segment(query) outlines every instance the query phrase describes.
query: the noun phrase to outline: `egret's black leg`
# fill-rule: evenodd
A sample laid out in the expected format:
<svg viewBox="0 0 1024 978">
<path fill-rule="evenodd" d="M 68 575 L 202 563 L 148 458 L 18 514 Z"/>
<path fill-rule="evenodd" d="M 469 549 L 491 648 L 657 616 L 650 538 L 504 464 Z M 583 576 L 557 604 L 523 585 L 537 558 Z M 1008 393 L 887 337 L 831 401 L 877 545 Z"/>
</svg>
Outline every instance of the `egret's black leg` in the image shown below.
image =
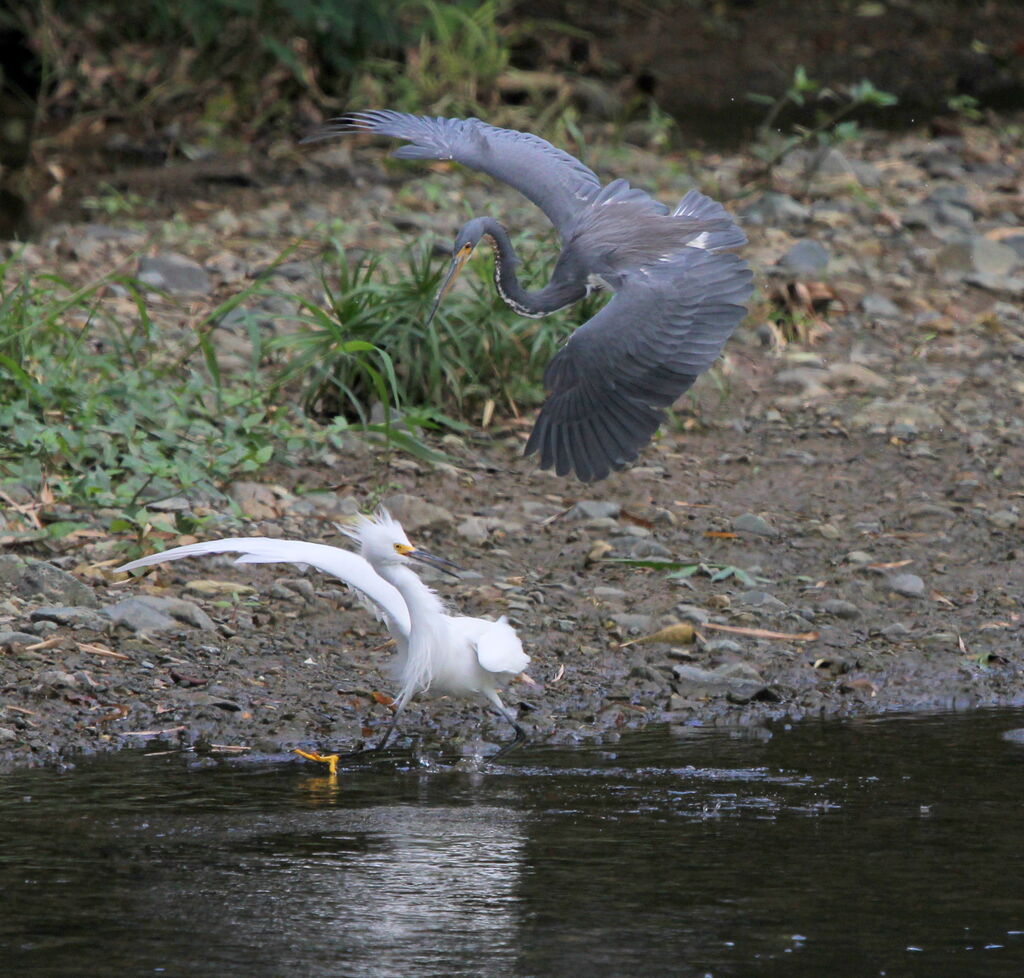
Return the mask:
<svg viewBox="0 0 1024 978">
<path fill-rule="evenodd" d="M 500 715 L 511 723 L 515 731 L 515 735 L 514 739 L 499 750 L 488 759 L 492 761 L 498 760 L 528 741 L 528 736 L 525 730 L 508 712 L 495 710 Z"/>
</svg>

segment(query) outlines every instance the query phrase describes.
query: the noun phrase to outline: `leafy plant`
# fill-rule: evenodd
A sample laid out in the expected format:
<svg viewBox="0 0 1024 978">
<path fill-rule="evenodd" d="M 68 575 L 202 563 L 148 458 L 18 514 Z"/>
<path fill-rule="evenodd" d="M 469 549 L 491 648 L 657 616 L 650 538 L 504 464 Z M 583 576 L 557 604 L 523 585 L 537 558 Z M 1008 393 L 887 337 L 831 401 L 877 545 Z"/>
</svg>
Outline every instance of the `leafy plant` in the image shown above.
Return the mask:
<svg viewBox="0 0 1024 978">
<path fill-rule="evenodd" d="M 713 583 L 733 579 L 748 587 L 752 587 L 759 583 L 770 583 L 769 579 L 751 574 L 742 568 L 733 565 L 702 561 L 683 561 L 662 559 L 608 558 L 606 562 L 630 566 L 668 571 L 668 579 L 685 579 L 698 574 L 709 578 Z"/>
<path fill-rule="evenodd" d="M 426 320 L 448 262 L 434 257 L 428 244 L 411 245 L 396 269 L 374 258 L 353 266 L 338 243 L 334 244 L 337 278 L 325 284 L 330 308 L 304 303 L 300 331 L 281 338 L 277 346 L 290 356 L 278 383 L 304 385 L 303 404 L 317 418 L 345 414 L 366 421 L 367 404 L 385 403 L 386 387 L 393 385 L 394 403 L 402 412 L 414 406 L 431 406 L 439 423 L 451 423 L 447 417 L 472 418 L 489 400 L 512 412 L 543 400 L 542 377 L 544 367 L 577 323 L 594 312 L 596 300 L 544 319 L 525 322 L 505 306 L 494 290 L 490 260 L 478 258 L 463 272 L 470 288 L 459 288 L 450 293 L 438 314 L 428 326 Z M 536 242 L 525 238 L 525 276 L 535 275 L 539 264 Z"/>
<path fill-rule="evenodd" d="M 749 92 L 748 100 L 768 106 L 767 113 L 757 130 L 758 141 L 752 146 L 752 153 L 762 161 L 764 173 L 769 174 L 776 164 L 795 148 L 813 143 L 822 146 L 828 146 L 855 138 L 859 131 L 857 121 L 845 118 L 860 109 L 888 107 L 897 104 L 897 96 L 876 88 L 867 78 L 851 85 L 833 89 L 810 77 L 802 65 L 796 68 L 788 88 L 779 97 Z M 775 127 L 779 118 L 786 108 L 802 108 L 811 104 L 817 105 L 816 122 L 811 127 L 793 123 L 790 132 L 784 134 Z"/>
</svg>

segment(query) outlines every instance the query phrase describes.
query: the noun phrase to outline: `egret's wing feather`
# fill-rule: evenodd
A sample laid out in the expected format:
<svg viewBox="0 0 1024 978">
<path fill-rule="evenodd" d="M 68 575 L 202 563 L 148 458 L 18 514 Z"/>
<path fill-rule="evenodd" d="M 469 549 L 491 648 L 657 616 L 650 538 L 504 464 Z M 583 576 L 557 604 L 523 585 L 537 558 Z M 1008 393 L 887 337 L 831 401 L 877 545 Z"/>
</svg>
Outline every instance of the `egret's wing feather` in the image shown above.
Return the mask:
<svg viewBox="0 0 1024 978">
<path fill-rule="evenodd" d="M 602 188 L 598 177 L 576 158 L 534 134 L 495 127 L 476 119 L 459 119 L 419 116 L 387 110 L 355 113 L 340 117 L 311 136 L 313 140 L 343 133 L 366 131 L 409 141 L 391 154 L 397 158 L 452 160 L 492 176 L 512 186 L 539 207 L 563 236 L 578 212 L 595 198 Z"/>
<path fill-rule="evenodd" d="M 470 648 L 478 663 L 484 670 L 496 674 L 517 674 L 525 669 L 531 658 L 524 652 L 519 637 L 503 615 L 498 621 L 477 618 L 461 617 L 449 619 L 448 623 L 451 639 L 456 644 L 464 644 Z"/>
<path fill-rule="evenodd" d="M 219 553 L 239 553 L 235 563 L 285 563 L 310 565 L 337 578 L 369 599 L 406 638 L 410 633 L 410 621 L 406 604 L 397 589 L 378 575 L 364 558 L 350 551 L 326 545 L 309 542 L 256 537 L 215 540 L 182 546 L 141 558 L 116 568 L 122 572 L 194 556 Z"/>
<path fill-rule="evenodd" d="M 620 290 L 602 310 L 576 330 L 545 371 L 545 384 L 549 393 L 524 452 L 540 452 L 540 467 L 553 467 L 560 476 L 573 471 L 584 481 L 603 478 L 633 460 L 661 424 L 664 412 L 714 361 L 746 311 L 743 304 L 750 295 L 752 274 L 744 261 L 734 254 L 712 252 L 693 246 L 659 265 L 638 269 L 623 277 Z"/>
</svg>

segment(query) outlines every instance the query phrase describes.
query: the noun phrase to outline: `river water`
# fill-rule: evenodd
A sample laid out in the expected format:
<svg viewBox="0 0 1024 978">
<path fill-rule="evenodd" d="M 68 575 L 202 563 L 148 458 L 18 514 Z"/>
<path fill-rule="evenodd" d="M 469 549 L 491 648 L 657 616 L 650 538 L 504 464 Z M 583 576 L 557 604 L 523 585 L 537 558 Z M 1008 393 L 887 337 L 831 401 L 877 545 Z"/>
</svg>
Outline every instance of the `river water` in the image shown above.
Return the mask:
<svg viewBox="0 0 1024 978">
<path fill-rule="evenodd" d="M 26 771 L 0 778 L 0 974 L 28 978 L 43 976 L 464 976 L 823 976 L 1024 976 L 1024 746 L 1002 736 L 1024 724 L 1022 711 L 985 711 L 959 715 L 906 716 L 726 730 L 663 726 L 626 736 L 612 747 L 523 749 L 502 765 L 470 770 L 397 753 L 346 771 L 334 782 L 315 767 L 247 761 L 196 769 L 181 755 L 125 755 L 81 764 L 74 772 Z"/>
</svg>

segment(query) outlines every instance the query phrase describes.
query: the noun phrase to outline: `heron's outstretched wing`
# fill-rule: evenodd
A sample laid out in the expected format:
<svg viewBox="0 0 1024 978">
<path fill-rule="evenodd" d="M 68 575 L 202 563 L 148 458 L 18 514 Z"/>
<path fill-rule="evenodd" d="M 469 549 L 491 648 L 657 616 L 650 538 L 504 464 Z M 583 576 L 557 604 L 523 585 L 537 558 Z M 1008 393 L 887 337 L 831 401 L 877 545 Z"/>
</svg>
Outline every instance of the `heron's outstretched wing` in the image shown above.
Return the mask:
<svg viewBox="0 0 1024 978">
<path fill-rule="evenodd" d="M 378 575 L 364 558 L 350 551 L 326 545 L 308 542 L 256 537 L 246 538 L 228 538 L 182 546 L 147 556 L 118 567 L 116 571 L 123 572 L 188 557 L 218 553 L 240 553 L 235 563 L 277 563 L 308 564 L 332 575 L 359 592 L 377 606 L 403 637 L 409 637 L 410 623 L 407 606 L 397 589 Z"/>
<path fill-rule="evenodd" d="M 365 131 L 410 141 L 392 153 L 396 158 L 452 160 L 501 180 L 515 188 L 540 208 L 563 237 L 573 219 L 601 190 L 600 181 L 594 173 L 574 157 L 534 134 L 494 127 L 480 120 L 417 116 L 388 110 L 379 110 L 348 114 L 335 120 L 308 138 L 314 140 L 342 133 Z"/>
<path fill-rule="evenodd" d="M 583 482 L 601 479 L 634 459 L 664 419 L 664 411 L 713 363 L 744 314 L 753 276 L 744 261 L 735 255 L 688 247 L 670 260 L 627 273 L 613 299 L 589 321 L 577 329 L 547 367 L 544 381 L 549 393 L 526 447 L 526 455 L 539 451 L 541 468 L 554 467 L 559 476 L 574 471 Z"/>
</svg>

